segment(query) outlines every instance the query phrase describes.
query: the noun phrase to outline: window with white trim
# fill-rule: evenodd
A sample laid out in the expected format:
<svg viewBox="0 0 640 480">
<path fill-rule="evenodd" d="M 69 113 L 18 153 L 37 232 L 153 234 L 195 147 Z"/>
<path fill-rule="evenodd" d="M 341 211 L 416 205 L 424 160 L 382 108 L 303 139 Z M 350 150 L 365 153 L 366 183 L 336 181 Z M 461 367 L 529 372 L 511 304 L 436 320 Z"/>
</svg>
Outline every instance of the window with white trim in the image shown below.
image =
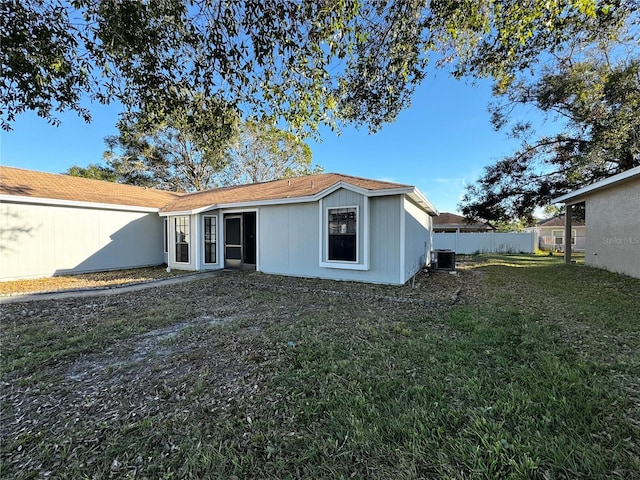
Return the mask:
<svg viewBox="0 0 640 480">
<path fill-rule="evenodd" d="M 564 245 L 564 230 L 552 230 L 552 236 L 554 240 L 554 245 Z M 571 237 L 571 244 L 574 245 L 576 244 L 576 238 L 577 234 L 576 230 L 572 230 Z"/>
<path fill-rule="evenodd" d="M 189 216 L 181 216 L 179 217 L 175 217 L 174 221 L 175 233 L 175 261 L 178 263 L 189 263 L 189 239 L 190 235 L 189 228 Z"/>
<path fill-rule="evenodd" d="M 358 237 L 357 218 L 358 216 L 357 207 L 346 207 L 342 208 L 328 208 L 328 243 L 327 260 L 339 262 L 357 262 Z"/>
<path fill-rule="evenodd" d="M 217 216 L 204 216 L 204 226 L 203 231 L 204 239 L 204 263 L 211 264 L 217 263 Z"/>
</svg>

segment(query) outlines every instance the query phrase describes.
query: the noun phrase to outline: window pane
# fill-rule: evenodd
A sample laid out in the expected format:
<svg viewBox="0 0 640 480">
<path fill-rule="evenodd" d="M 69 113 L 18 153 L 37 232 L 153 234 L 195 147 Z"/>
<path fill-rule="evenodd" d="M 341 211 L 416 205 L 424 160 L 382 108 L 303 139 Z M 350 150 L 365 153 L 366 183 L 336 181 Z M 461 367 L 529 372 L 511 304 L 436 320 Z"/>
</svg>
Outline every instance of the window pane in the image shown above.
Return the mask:
<svg viewBox="0 0 640 480">
<path fill-rule="evenodd" d="M 189 262 L 189 217 L 176 217 L 174 221 L 175 231 L 176 262 L 185 263 Z"/>
<path fill-rule="evenodd" d="M 176 262 L 180 262 L 187 263 L 189 262 L 189 255 L 188 244 L 181 243 L 176 245 Z"/>
<path fill-rule="evenodd" d="M 205 263 L 216 263 L 216 244 L 214 243 L 207 243 L 209 244 L 205 244 Z"/>
<path fill-rule="evenodd" d="M 330 235 L 329 240 L 329 260 L 346 261 L 356 261 L 356 235 Z"/>
<path fill-rule="evenodd" d="M 204 217 L 204 249 L 205 263 L 216 263 L 217 260 L 216 255 L 216 217 Z"/>
<path fill-rule="evenodd" d="M 328 260 L 339 261 L 346 261 L 355 262 L 357 258 L 357 214 L 355 208 L 339 208 L 337 209 L 330 209 L 328 213 L 329 220 L 328 225 L 329 241 Z"/>
</svg>

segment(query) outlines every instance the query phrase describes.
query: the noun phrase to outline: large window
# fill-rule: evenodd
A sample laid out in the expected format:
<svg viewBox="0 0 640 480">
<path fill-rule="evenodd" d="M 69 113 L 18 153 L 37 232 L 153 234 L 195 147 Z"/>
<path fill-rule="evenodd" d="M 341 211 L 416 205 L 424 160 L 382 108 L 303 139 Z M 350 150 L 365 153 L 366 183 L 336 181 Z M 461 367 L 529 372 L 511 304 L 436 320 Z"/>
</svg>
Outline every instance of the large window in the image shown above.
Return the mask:
<svg viewBox="0 0 640 480">
<path fill-rule="evenodd" d="M 213 216 L 204 216 L 204 263 L 217 263 L 217 217 Z"/>
<path fill-rule="evenodd" d="M 174 218 L 175 226 L 175 261 L 181 263 L 189 263 L 189 217 L 185 216 Z"/>
<path fill-rule="evenodd" d="M 347 207 L 345 208 L 332 208 L 328 209 L 328 255 L 327 259 L 330 261 L 357 262 L 357 246 L 358 242 L 357 235 L 357 207 Z"/>
</svg>

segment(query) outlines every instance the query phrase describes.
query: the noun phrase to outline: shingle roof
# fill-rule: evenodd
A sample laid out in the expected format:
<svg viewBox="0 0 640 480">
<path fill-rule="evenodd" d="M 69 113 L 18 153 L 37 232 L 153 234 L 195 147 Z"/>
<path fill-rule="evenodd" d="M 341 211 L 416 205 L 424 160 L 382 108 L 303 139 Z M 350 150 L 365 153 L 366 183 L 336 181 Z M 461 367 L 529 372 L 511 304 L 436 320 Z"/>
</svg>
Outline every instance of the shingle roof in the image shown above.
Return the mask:
<svg viewBox="0 0 640 480">
<path fill-rule="evenodd" d="M 179 196 L 177 193 L 109 182 L 66 175 L 40 172 L 12 167 L 0 166 L 0 194 L 81 202 L 86 202 L 143 207 L 160 208 Z"/>
<path fill-rule="evenodd" d="M 560 215 L 538 222 L 537 227 L 564 227 L 565 223 L 564 215 Z M 584 221 L 572 219 L 572 226 L 584 226 Z"/>
<path fill-rule="evenodd" d="M 447 212 L 443 212 L 438 216 L 433 218 L 433 225 L 442 228 L 459 228 L 462 230 L 494 230 L 494 228 L 489 222 L 479 223 L 470 223 L 462 216 Z"/>
<path fill-rule="evenodd" d="M 441 212 L 439 216 L 433 219 L 433 223 L 438 225 L 443 224 L 461 224 L 465 223 L 465 217 L 456 214 L 445 212 Z"/>
<path fill-rule="evenodd" d="M 246 185 L 226 187 L 185 194 L 181 194 L 165 191 L 59 174 L 46 173 L 11 167 L 1 166 L 0 171 L 0 195 L 10 195 L 71 201 L 158 208 L 163 212 L 178 212 L 191 211 L 215 205 L 223 205 L 302 198 L 316 195 L 337 184 L 342 182 L 370 191 L 378 191 L 398 189 L 413 189 L 413 186 L 334 173 L 321 174 Z"/>
<path fill-rule="evenodd" d="M 226 187 L 187 194 L 177 198 L 162 209 L 163 212 L 184 212 L 215 205 L 221 205 L 301 198 L 315 195 L 340 182 L 344 182 L 369 191 L 403 188 L 413 188 L 408 185 L 369 179 L 334 173 L 321 174 L 232 187 Z"/>
</svg>

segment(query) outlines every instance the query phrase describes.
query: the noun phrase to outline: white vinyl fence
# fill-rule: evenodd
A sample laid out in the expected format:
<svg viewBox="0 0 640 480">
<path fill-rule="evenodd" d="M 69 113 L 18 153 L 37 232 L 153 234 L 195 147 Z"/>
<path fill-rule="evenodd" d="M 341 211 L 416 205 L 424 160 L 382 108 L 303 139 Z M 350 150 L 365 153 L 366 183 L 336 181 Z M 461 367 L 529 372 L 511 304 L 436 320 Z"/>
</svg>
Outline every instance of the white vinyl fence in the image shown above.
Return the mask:
<svg viewBox="0 0 640 480">
<path fill-rule="evenodd" d="M 513 233 L 499 233 L 490 232 L 486 233 L 433 233 L 433 249 L 448 249 L 460 254 L 491 253 L 535 253 L 535 232 Z"/>
</svg>

